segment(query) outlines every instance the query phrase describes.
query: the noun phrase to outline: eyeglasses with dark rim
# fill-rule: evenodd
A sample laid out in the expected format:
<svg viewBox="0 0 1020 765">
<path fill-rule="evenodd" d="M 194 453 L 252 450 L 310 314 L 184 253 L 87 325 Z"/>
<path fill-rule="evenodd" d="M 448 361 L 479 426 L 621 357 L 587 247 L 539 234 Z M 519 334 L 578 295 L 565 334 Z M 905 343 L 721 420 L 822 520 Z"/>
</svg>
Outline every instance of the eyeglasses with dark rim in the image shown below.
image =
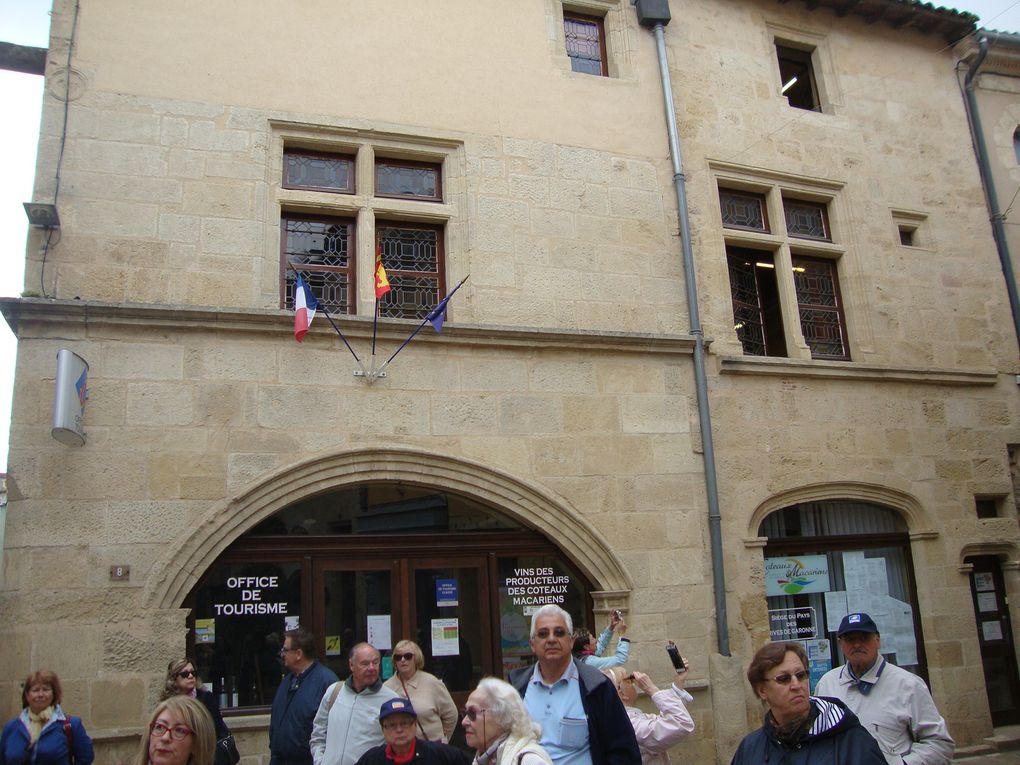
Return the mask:
<svg viewBox="0 0 1020 765">
<path fill-rule="evenodd" d="M 415 658 L 413 653 L 403 653 L 401 654 L 393 654 L 393 659 L 396 661 L 411 661 Z"/>
<path fill-rule="evenodd" d="M 466 718 L 470 721 L 474 722 L 479 715 L 483 715 L 488 710 L 484 709 L 481 709 L 465 707 L 460 710 L 461 719 Z"/>
<path fill-rule="evenodd" d="M 294 652 L 300 649 L 294 648 L 282 647 L 279 652 L 281 656 L 287 653 Z"/>
<path fill-rule="evenodd" d="M 184 740 L 188 735 L 193 735 L 193 731 L 186 726 L 182 725 L 168 726 L 161 722 L 156 722 L 150 725 L 150 737 L 162 738 L 169 731 L 173 740 Z"/>
<path fill-rule="evenodd" d="M 182 670 L 176 673 L 178 678 L 190 678 L 197 677 L 197 672 L 194 670 Z"/>
<path fill-rule="evenodd" d="M 792 674 L 787 673 L 781 674 L 771 678 L 766 677 L 765 680 L 769 680 L 775 682 L 780 685 L 789 685 L 795 677 L 799 683 L 804 683 L 810 675 L 804 669 Z"/>
<path fill-rule="evenodd" d="M 557 638 L 565 638 L 568 634 L 566 629 L 561 627 L 557 627 L 551 631 L 552 635 Z M 546 639 L 550 636 L 550 630 L 545 628 L 536 630 L 535 637 L 542 640 Z"/>
</svg>

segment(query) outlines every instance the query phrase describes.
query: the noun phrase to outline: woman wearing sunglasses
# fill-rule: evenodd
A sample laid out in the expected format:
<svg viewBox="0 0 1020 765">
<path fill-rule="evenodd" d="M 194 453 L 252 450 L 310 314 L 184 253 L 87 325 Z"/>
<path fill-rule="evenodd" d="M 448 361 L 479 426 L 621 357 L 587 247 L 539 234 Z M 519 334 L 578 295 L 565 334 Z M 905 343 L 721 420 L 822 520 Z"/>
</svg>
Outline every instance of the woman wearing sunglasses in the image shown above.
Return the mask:
<svg viewBox="0 0 1020 765">
<path fill-rule="evenodd" d="M 185 695 L 176 695 L 162 701 L 157 705 L 150 718 L 147 728 L 147 735 L 143 735 L 138 752 L 131 765 L 213 765 L 216 743 L 213 722 L 206 708 L 196 700 Z"/>
<path fill-rule="evenodd" d="M 530 717 L 518 691 L 508 683 L 493 677 L 486 677 L 481 680 L 475 690 L 471 693 L 461 714 L 466 743 L 477 751 L 473 765 L 551 765 L 552 761 L 545 749 L 538 743 L 539 727 Z"/>
<path fill-rule="evenodd" d="M 808 660 L 802 645 L 794 642 L 768 643 L 756 652 L 747 671 L 748 681 L 756 694 L 768 707 L 763 726 L 743 739 L 732 759 L 731 765 L 760 765 L 766 761 L 786 765 L 804 765 L 808 763 L 830 763 L 841 765 L 883 765 L 886 761 L 876 742 L 861 725 L 857 717 L 838 699 L 810 696 Z"/>
<path fill-rule="evenodd" d="M 455 728 L 457 720 L 457 710 L 450 694 L 443 682 L 430 673 L 423 670 L 424 657 L 420 647 L 414 641 L 402 640 L 397 643 L 393 650 L 392 657 L 396 673 L 386 681 L 385 685 L 410 701 L 417 715 L 417 722 L 425 739 L 432 741 L 448 742 Z"/>
<path fill-rule="evenodd" d="M 169 662 L 164 685 L 160 697 L 161 702 L 177 696 L 186 696 L 201 702 L 208 712 L 213 722 L 216 742 L 230 740 L 230 745 L 224 744 L 216 747 L 216 765 L 231 765 L 239 760 L 232 757 L 233 740 L 229 729 L 223 720 L 215 695 L 203 687 L 193 663 L 189 658 L 182 658 Z"/>
</svg>

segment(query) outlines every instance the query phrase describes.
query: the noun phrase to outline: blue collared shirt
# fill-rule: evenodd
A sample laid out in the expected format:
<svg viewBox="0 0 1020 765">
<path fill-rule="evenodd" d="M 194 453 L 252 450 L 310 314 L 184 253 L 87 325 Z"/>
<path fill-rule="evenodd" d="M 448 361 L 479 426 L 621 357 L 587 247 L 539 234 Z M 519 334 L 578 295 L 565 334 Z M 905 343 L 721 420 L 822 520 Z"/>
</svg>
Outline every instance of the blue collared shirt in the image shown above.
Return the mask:
<svg viewBox="0 0 1020 765">
<path fill-rule="evenodd" d="M 587 718 L 582 702 L 578 669 L 572 660 L 563 675 L 550 685 L 543 680 L 537 663 L 525 695 L 525 705 L 532 719 L 541 725 L 542 731 L 539 743 L 548 753 L 556 765 L 592 765 Z"/>
</svg>

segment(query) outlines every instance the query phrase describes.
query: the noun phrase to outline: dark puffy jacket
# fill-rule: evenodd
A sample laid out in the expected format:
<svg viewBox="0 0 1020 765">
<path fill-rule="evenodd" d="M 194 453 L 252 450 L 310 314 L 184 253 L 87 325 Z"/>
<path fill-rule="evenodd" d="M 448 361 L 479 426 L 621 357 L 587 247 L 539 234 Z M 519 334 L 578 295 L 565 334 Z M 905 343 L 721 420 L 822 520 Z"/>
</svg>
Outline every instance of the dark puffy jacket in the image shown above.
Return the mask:
<svg viewBox="0 0 1020 765">
<path fill-rule="evenodd" d="M 626 710 L 614 687 L 602 672 L 574 660 L 578 670 L 582 704 L 587 717 L 590 751 L 593 765 L 641 765 L 641 757 L 634 731 Z M 534 671 L 533 665 L 512 670 L 508 680 L 524 698 Z"/>
<path fill-rule="evenodd" d="M 271 708 L 270 737 L 271 765 L 283 765 L 312 764 L 312 758 L 309 745 L 313 720 L 326 689 L 338 680 L 334 672 L 328 668 L 316 662 L 299 677 L 296 690 L 290 690 L 296 678 L 291 672 L 287 674 L 278 688 Z"/>
<path fill-rule="evenodd" d="M 26 710 L 6 724 L 0 737 L 0 765 L 67 765 L 69 758 L 67 735 L 63 727 L 65 718 L 70 722 L 72 744 L 76 765 L 90 765 L 94 759 L 92 743 L 83 726 L 80 718 L 68 716 L 57 706 L 49 721 L 43 728 L 31 753 L 26 757 L 26 751 L 29 747 L 28 719 Z"/>
<path fill-rule="evenodd" d="M 804 727 L 794 742 L 783 743 L 778 738 L 768 718 L 762 728 L 745 737 L 731 760 L 731 765 L 886 765 L 886 760 L 874 739 L 861 725 L 856 715 L 839 700 L 833 698 L 811 697 L 812 711 L 809 724 Z"/>
<path fill-rule="evenodd" d="M 415 742 L 414 758 L 410 761 L 415 765 L 471 765 L 473 757 L 459 748 L 437 742 L 431 742 L 418 738 Z M 386 757 L 386 744 L 367 749 L 355 765 L 394 765 L 393 761 Z"/>
</svg>

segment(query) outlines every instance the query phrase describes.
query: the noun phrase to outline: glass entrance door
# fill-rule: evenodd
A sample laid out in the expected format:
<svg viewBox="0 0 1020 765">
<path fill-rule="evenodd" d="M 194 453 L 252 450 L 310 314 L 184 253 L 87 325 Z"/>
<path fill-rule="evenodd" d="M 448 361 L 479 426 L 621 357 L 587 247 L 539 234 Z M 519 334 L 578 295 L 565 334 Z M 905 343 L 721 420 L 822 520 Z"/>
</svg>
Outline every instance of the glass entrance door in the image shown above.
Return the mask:
<svg viewBox="0 0 1020 765">
<path fill-rule="evenodd" d="M 972 594 L 988 699 L 994 726 L 1020 724 L 1020 684 L 1009 611 L 1006 601 L 1004 583 L 998 559 L 994 556 L 981 556 L 967 559 L 974 566 L 971 575 Z"/>
<path fill-rule="evenodd" d="M 316 599 L 322 606 L 316 613 L 314 630 L 324 648 L 320 656 L 321 662 L 333 670 L 342 681 L 350 675 L 348 655 L 354 644 L 366 641 L 385 651 L 392 647 L 394 631 L 400 627 L 394 613 L 394 605 L 398 602 L 397 577 L 392 563 L 366 560 L 343 561 L 345 562 L 321 561 L 316 563 L 314 574 Z"/>
</svg>

